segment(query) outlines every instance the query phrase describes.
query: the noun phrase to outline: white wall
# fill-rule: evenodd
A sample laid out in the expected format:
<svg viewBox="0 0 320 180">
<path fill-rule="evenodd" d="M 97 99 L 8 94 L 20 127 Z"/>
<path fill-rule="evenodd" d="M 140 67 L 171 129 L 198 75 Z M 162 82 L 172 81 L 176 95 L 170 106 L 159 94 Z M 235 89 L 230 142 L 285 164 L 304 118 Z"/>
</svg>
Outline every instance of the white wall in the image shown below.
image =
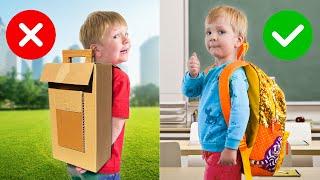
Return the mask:
<svg viewBox="0 0 320 180">
<path fill-rule="evenodd" d="M 188 1 L 184 0 L 161 0 L 160 3 L 160 103 L 183 101 L 184 98 L 181 92 L 181 85 L 185 69 L 184 63 L 186 59 L 187 46 L 188 44 L 187 39 L 187 35 L 188 27 L 186 23 L 187 15 L 187 5 Z"/>
</svg>

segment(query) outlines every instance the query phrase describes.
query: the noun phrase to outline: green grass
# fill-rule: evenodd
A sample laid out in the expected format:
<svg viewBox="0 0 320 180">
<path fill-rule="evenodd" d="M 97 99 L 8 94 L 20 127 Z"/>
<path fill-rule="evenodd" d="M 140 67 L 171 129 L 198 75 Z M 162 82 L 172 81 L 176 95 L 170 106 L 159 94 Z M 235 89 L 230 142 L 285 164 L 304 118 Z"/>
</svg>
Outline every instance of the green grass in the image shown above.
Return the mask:
<svg viewBox="0 0 320 180">
<path fill-rule="evenodd" d="M 30 111 L 0 111 L 0 179 L 69 179 L 66 169 L 65 163 L 52 158 L 51 147 L 51 130 L 48 110 L 34 110 Z M 130 119 L 126 122 L 125 139 L 122 157 L 121 179 L 158 179 L 159 175 L 159 108 L 131 108 Z"/>
</svg>

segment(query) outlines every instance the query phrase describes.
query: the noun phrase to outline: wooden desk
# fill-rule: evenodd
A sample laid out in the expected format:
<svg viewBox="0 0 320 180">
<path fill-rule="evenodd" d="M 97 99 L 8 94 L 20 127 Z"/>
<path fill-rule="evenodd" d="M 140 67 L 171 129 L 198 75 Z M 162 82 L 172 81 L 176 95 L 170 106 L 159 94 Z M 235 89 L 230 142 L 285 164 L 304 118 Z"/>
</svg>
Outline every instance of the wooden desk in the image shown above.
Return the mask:
<svg viewBox="0 0 320 180">
<path fill-rule="evenodd" d="M 160 167 L 160 180 L 201 180 L 203 179 L 204 167 Z M 253 179 L 262 180 L 272 180 L 276 179 L 283 180 L 314 180 L 319 179 L 320 173 L 320 167 L 294 167 L 301 175 L 301 177 L 253 177 Z M 242 174 L 242 179 L 244 180 L 244 176 Z"/>
<path fill-rule="evenodd" d="M 311 129 L 312 133 L 320 133 L 320 126 L 318 125 L 313 125 Z"/>
<path fill-rule="evenodd" d="M 293 155 L 320 155 L 320 141 L 312 141 L 312 143 L 308 146 L 291 146 L 292 154 Z M 189 145 L 189 141 L 187 140 L 183 140 L 179 141 L 176 141 L 180 144 L 181 154 L 182 156 L 191 155 L 201 155 L 202 150 L 200 145 Z"/>
<path fill-rule="evenodd" d="M 308 146 L 296 146 L 292 145 L 291 147 L 292 155 L 320 155 L 320 141 L 311 141 L 311 144 Z"/>
</svg>

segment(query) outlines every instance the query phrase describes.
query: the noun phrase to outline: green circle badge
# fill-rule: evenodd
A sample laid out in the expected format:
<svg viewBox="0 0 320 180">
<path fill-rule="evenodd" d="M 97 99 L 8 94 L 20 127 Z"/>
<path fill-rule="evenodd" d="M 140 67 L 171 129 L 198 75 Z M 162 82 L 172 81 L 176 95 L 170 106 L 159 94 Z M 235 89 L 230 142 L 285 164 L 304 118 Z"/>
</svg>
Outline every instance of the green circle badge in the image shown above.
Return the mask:
<svg viewBox="0 0 320 180">
<path fill-rule="evenodd" d="M 288 10 L 284 10 L 272 15 L 268 20 L 265 25 L 263 35 L 263 40 L 266 47 L 272 55 L 284 61 L 292 61 L 296 60 L 300 57 L 305 54 L 310 47 L 312 42 L 312 27 L 309 21 L 301 14 L 295 11 Z"/>
</svg>

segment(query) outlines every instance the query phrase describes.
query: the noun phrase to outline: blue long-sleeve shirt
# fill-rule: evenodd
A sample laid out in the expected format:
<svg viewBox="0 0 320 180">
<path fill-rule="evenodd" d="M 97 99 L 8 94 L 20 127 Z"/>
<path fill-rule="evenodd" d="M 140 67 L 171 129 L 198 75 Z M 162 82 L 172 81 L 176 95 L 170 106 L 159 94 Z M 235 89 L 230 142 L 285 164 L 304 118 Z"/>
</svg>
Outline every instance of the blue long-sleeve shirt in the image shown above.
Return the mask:
<svg viewBox="0 0 320 180">
<path fill-rule="evenodd" d="M 213 152 L 222 152 L 224 148 L 237 149 L 246 129 L 250 113 L 249 106 L 249 101 L 247 92 L 248 88 L 248 82 L 244 70 L 240 68 L 234 71 L 230 79 L 230 89 L 231 105 L 229 125 L 227 126 L 224 119 L 221 108 L 219 94 L 219 89 L 218 85 L 221 72 L 228 63 L 225 63 L 210 70 L 206 76 L 202 71 L 196 78 L 192 78 L 188 72 L 185 74 L 182 86 L 183 94 L 188 97 L 196 97 L 200 96 L 198 122 L 200 143 L 203 150 Z"/>
</svg>

